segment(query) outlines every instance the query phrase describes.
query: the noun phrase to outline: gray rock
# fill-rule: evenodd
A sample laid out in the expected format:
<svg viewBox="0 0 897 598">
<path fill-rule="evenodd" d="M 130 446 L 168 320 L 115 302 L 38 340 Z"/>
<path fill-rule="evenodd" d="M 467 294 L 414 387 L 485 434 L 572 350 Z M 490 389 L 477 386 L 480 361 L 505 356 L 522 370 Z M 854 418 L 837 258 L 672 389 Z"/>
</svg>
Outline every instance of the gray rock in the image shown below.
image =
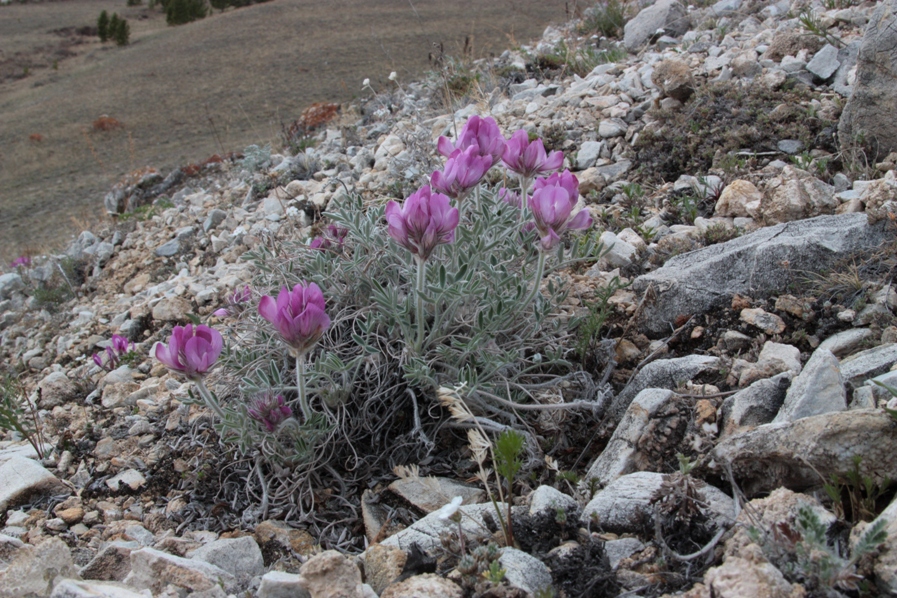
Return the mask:
<svg viewBox="0 0 897 598">
<path fill-rule="evenodd" d="M 440 575 L 429 573 L 416 575 L 390 586 L 381 594 L 381 598 L 462 598 L 463 592 L 458 585 Z"/>
<path fill-rule="evenodd" d="M 215 228 L 224 221 L 227 216 L 226 212 L 220 209 L 213 209 L 206 218 L 203 224 L 203 229 L 206 233 Z"/>
<path fill-rule="evenodd" d="M 140 549 L 141 545 L 136 542 L 113 541 L 105 545 L 79 572 L 81 577 L 89 580 L 122 581 L 131 571 L 130 557 L 131 551 Z"/>
<path fill-rule="evenodd" d="M 146 479 L 140 472 L 134 469 L 128 469 L 107 480 L 106 485 L 114 491 L 120 490 L 122 485 L 126 486 L 132 490 L 137 490 L 146 484 Z"/>
<path fill-rule="evenodd" d="M 857 63 L 858 54 L 861 43 L 859 40 L 855 40 L 839 50 L 838 58 L 840 66 L 832 79 L 831 86 L 832 90 L 844 97 L 850 97 L 853 91 L 853 85 L 848 83 L 850 75 Z"/>
<path fill-rule="evenodd" d="M 193 592 L 210 590 L 216 587 L 223 586 L 226 591 L 234 591 L 236 587 L 235 578 L 224 570 L 205 562 L 176 556 L 149 547 L 131 552 L 131 572 L 123 582 L 134 588 L 151 590 L 154 594 L 162 592 L 168 584 Z"/>
<path fill-rule="evenodd" d="M 676 388 L 680 384 L 691 380 L 700 373 L 717 368 L 719 364 L 719 359 L 711 356 L 692 355 L 680 358 L 654 361 L 645 366 L 620 393 L 613 398 L 606 417 L 615 422 L 620 421 L 633 399 L 642 391 L 648 388 L 659 389 L 669 389 Z"/>
<path fill-rule="evenodd" d="M 77 386 L 67 376 L 64 372 L 59 371 L 50 373 L 39 382 L 38 386 L 41 390 L 39 403 L 41 408 L 50 408 L 58 406 L 74 398 L 78 392 Z"/>
<path fill-rule="evenodd" d="M 598 128 L 598 135 L 603 139 L 618 137 L 625 135 L 628 128 L 625 122 L 620 119 L 607 119 L 600 122 Z"/>
<path fill-rule="evenodd" d="M 875 9 L 867 26 L 858 52 L 856 79 L 853 92 L 843 110 L 839 122 L 839 137 L 842 150 L 849 155 L 859 145 L 865 152 L 865 158 L 870 163 L 876 162 L 891 152 L 897 150 L 897 120 L 893 116 L 897 111 L 897 0 L 883 0 Z"/>
<path fill-rule="evenodd" d="M 578 503 L 574 498 L 550 486 L 540 485 L 529 497 L 530 502 L 529 511 L 529 515 L 535 515 L 545 511 L 554 512 L 560 509 L 566 510 L 578 508 Z"/>
<path fill-rule="evenodd" d="M 300 574 L 303 579 L 304 585 L 313 598 L 336 598 L 360 596 L 362 583 L 361 572 L 357 566 L 345 556 L 334 550 L 328 550 L 312 557 L 300 567 Z"/>
<path fill-rule="evenodd" d="M 826 339 L 821 343 L 817 349 L 825 349 L 831 351 L 835 356 L 840 357 L 849 353 L 873 335 L 873 332 L 867 328 L 856 328 L 847 330 L 837 333 Z"/>
<path fill-rule="evenodd" d="M 77 578 L 77 573 L 74 567 L 69 549 L 62 540 L 55 538 L 48 539 L 35 546 L 24 543 L 17 539 L 0 535 L 0 595 L 4 598 L 31 598 L 50 595 L 55 583 L 63 578 Z"/>
<path fill-rule="evenodd" d="M 825 216 L 768 227 L 721 244 L 717 244 L 671 258 L 663 267 L 654 272 L 638 277 L 633 283 L 633 290 L 640 295 L 653 285 L 656 300 L 644 304 L 640 321 L 642 330 L 651 335 L 658 336 L 668 334 L 677 315 L 703 313 L 713 307 L 728 305 L 733 295 L 738 293 L 760 298 L 787 287 L 798 273 L 823 271 L 836 262 L 862 249 L 875 247 L 885 239 L 885 229 L 878 225 L 870 226 L 866 214 L 844 214 L 833 216 Z M 786 263 L 790 268 L 769 267 L 770 264 Z"/>
<path fill-rule="evenodd" d="M 721 408 L 721 436 L 726 436 L 738 432 L 741 428 L 757 426 L 771 422 L 776 416 L 784 402 L 786 394 L 793 378 L 791 372 L 784 372 L 773 377 L 757 381 L 735 394 L 725 399 Z"/>
<path fill-rule="evenodd" d="M 398 479 L 389 485 L 389 489 L 426 513 L 430 513 L 439 509 L 449 502 L 456 496 L 461 496 L 465 505 L 483 502 L 486 498 L 483 490 L 469 485 L 463 484 L 447 478 L 427 477 L 408 477 Z"/>
<path fill-rule="evenodd" d="M 825 349 L 817 349 L 805 365 L 803 370 L 792 382 L 782 406 L 773 422 L 788 422 L 807 417 L 835 411 L 843 411 L 847 406 L 846 392 L 838 360 L 831 352 Z"/>
<path fill-rule="evenodd" d="M 624 45 L 628 52 L 637 52 L 653 37 L 662 29 L 662 34 L 677 37 L 681 36 L 689 29 L 690 23 L 686 8 L 676 0 L 660 0 L 654 4 L 641 10 L 637 16 L 627 22 L 624 28 Z"/>
<path fill-rule="evenodd" d="M 724 473 L 730 465 L 735 478 L 749 497 L 783 486 L 797 491 L 821 485 L 821 480 L 829 480 L 832 474 L 845 475 L 854 467 L 853 456 L 863 456 L 864 474 L 895 479 L 897 475 L 897 460 L 892 459 L 897 446 L 897 435 L 893 434 L 893 420 L 884 412 L 876 410 L 853 410 L 840 412 L 832 412 L 788 422 L 768 424 L 721 439 L 710 453 L 711 468 Z"/>
<path fill-rule="evenodd" d="M 446 530 L 448 525 L 457 527 L 454 522 L 439 519 L 437 511 L 422 518 L 409 527 L 396 533 L 385 540 L 381 544 L 408 550 L 413 543 L 417 543 L 422 550 L 428 551 L 440 546 L 439 535 Z M 483 519 L 484 515 L 494 518 L 497 516 L 492 503 L 473 505 L 462 505 L 459 511 L 464 515 L 461 519 L 462 530 L 471 537 L 477 537 L 482 536 L 487 528 Z M 525 512 L 525 507 L 513 507 L 513 513 Z M 503 514 L 506 507 L 504 503 L 496 503 Z"/>
<path fill-rule="evenodd" d="M 511 586 L 525 590 L 529 594 L 533 594 L 549 587 L 552 583 L 551 572 L 543 562 L 530 554 L 514 548 L 506 547 L 499 558 L 499 563 L 505 571 L 505 577 Z"/>
<path fill-rule="evenodd" d="M 590 526 L 594 517 L 603 530 L 618 533 L 636 532 L 653 525 L 654 511 L 653 496 L 661 487 L 668 476 L 652 472 L 637 472 L 619 478 L 597 493 L 584 509 L 581 521 L 584 526 Z M 733 500 L 721 491 L 699 480 L 694 480 L 698 494 L 709 509 L 708 515 L 720 525 L 730 522 L 735 516 Z"/>
<path fill-rule="evenodd" d="M 176 239 L 172 239 L 157 248 L 154 252 L 157 257 L 171 257 L 178 254 L 180 251 L 180 242 Z"/>
<path fill-rule="evenodd" d="M 152 310 L 152 316 L 154 320 L 166 322 L 187 322 L 188 316 L 192 311 L 192 306 L 190 302 L 181 297 L 174 296 L 164 298 L 155 305 Z"/>
<path fill-rule="evenodd" d="M 840 370 L 845 382 L 854 388 L 861 387 L 866 380 L 887 372 L 897 360 L 897 343 L 890 343 L 860 352 L 850 356 L 841 361 Z"/>
<path fill-rule="evenodd" d="M 0 275 L 0 300 L 12 298 L 11 297 L 13 293 L 24 289 L 24 284 L 23 280 L 19 274 L 14 272 L 11 272 Z"/>
<path fill-rule="evenodd" d="M 577 170 L 584 170 L 594 165 L 597 160 L 604 145 L 604 142 L 594 141 L 585 141 L 581 146 L 577 153 L 576 160 Z"/>
<path fill-rule="evenodd" d="M 739 11 L 742 5 L 742 0 L 720 0 L 711 7 L 712 13 L 716 16 L 727 16 Z"/>
<path fill-rule="evenodd" d="M 750 325 L 762 331 L 768 335 L 775 335 L 780 334 L 785 331 L 786 326 L 784 322 L 779 316 L 767 312 L 760 308 L 745 308 L 740 313 L 740 319 Z"/>
<path fill-rule="evenodd" d="M 238 538 L 220 539 L 200 547 L 192 554 L 192 558 L 212 564 L 229 573 L 239 580 L 247 581 L 254 576 L 261 575 L 265 572 L 265 567 L 262 553 L 256 541 L 250 536 L 245 536 Z"/>
<path fill-rule="evenodd" d="M 601 234 L 600 241 L 607 251 L 601 258 L 602 266 L 608 269 L 621 268 L 631 265 L 638 252 L 634 246 L 622 240 L 611 231 L 605 231 Z"/>
<path fill-rule="evenodd" d="M 631 167 L 631 161 L 627 160 L 621 160 L 612 164 L 596 167 L 596 170 L 599 175 L 603 176 L 608 183 L 619 180 Z"/>
<path fill-rule="evenodd" d="M 49 598 L 146 598 L 146 594 L 135 591 L 124 584 L 106 581 L 80 581 L 72 579 L 66 579 L 55 585 Z"/>
<path fill-rule="evenodd" d="M 807 64 L 806 69 L 823 81 L 829 79 L 837 70 L 840 65 L 838 58 L 838 49 L 830 44 L 826 44 L 823 48 L 819 50 Z"/>
<path fill-rule="evenodd" d="M 16 501 L 25 497 L 43 494 L 61 494 L 68 493 L 68 488 L 55 476 L 34 460 L 17 456 L 13 456 L 0 465 L 0 513 Z"/>
<path fill-rule="evenodd" d="M 897 595 L 897 499 L 893 499 L 889 505 L 870 525 L 874 525 L 881 520 L 887 522 L 885 529 L 889 537 L 879 550 L 879 554 L 874 566 L 875 581 L 879 589 L 886 595 Z"/>
<path fill-rule="evenodd" d="M 801 141 L 797 140 L 785 139 L 787 140 L 781 140 L 777 142 L 777 146 L 778 150 L 789 155 L 795 155 L 800 153 L 804 149 L 804 145 Z"/>
<path fill-rule="evenodd" d="M 645 544 L 636 538 L 631 537 L 627 538 L 622 538 L 605 542 L 605 551 L 608 558 L 611 569 L 615 569 L 622 560 L 629 557 L 645 548 Z"/>
<path fill-rule="evenodd" d="M 256 594 L 257 598 L 310 598 L 310 595 L 303 585 L 303 581 L 300 575 L 279 571 L 270 571 L 263 576 L 258 590 Z"/>
<path fill-rule="evenodd" d="M 640 441 L 655 414 L 675 397 L 674 391 L 664 389 L 650 388 L 639 392 L 629 405 L 606 447 L 589 469 L 586 478 L 596 478 L 602 485 L 606 485 L 621 476 L 643 468 L 647 464 L 638 449 Z"/>
</svg>

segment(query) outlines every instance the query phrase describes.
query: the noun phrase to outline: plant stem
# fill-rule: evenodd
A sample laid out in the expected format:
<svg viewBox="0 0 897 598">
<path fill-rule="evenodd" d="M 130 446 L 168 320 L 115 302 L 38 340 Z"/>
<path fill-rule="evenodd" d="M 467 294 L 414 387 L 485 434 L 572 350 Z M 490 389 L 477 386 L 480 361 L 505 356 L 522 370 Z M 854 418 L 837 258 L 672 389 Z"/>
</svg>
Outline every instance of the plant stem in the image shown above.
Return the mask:
<svg viewBox="0 0 897 598">
<path fill-rule="evenodd" d="M 533 287 L 526 299 L 522 302 L 521 307 L 525 307 L 531 303 L 539 292 L 540 285 L 544 270 L 546 254 L 540 247 L 536 273 L 534 279 Z"/>
<path fill-rule="evenodd" d="M 515 544 L 512 523 L 511 510 L 512 508 L 511 503 L 511 499 L 513 495 L 513 478 L 508 478 L 508 495 L 506 504 L 507 522 L 507 540 L 508 546 L 513 548 Z"/>
<path fill-rule="evenodd" d="M 420 353 L 422 349 L 422 345 L 424 336 L 424 308 L 423 295 L 426 277 L 426 261 L 421 259 L 417 259 L 418 271 L 417 269 L 416 300 L 417 336 L 414 347 L 416 353 Z"/>
<path fill-rule="evenodd" d="M 307 399 L 305 383 L 305 354 L 303 353 L 296 357 L 296 375 L 300 409 L 306 421 L 310 419 L 312 414 Z"/>
<path fill-rule="evenodd" d="M 529 177 L 521 176 L 521 203 L 518 224 L 522 224 L 526 214 L 527 213 L 528 189 L 530 181 Z"/>
<path fill-rule="evenodd" d="M 222 422 L 225 420 L 225 414 L 223 410 L 220 406 L 217 400 L 204 384 L 203 379 L 199 378 L 194 381 L 200 394 L 207 406 L 215 412 Z"/>
</svg>

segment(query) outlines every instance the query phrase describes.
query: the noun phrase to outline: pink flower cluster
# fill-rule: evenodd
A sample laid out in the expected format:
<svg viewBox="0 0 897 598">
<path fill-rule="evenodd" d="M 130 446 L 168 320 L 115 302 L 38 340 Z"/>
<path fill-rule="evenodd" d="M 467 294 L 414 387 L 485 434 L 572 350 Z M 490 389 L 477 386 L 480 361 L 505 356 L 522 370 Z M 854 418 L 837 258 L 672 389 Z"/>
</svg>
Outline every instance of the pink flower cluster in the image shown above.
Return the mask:
<svg viewBox="0 0 897 598">
<path fill-rule="evenodd" d="M 286 403 L 285 398 L 281 395 L 274 395 L 271 392 L 263 394 L 255 399 L 247 410 L 250 417 L 260 422 L 268 432 L 274 432 L 280 423 L 293 416 L 292 409 Z"/>
<path fill-rule="evenodd" d="M 503 187 L 498 195 L 504 202 L 523 208 L 524 200 L 532 212 L 533 222 L 526 224 L 524 230 L 538 229 L 542 249 L 549 250 L 556 246 L 565 230 L 588 228 L 593 221 L 585 210 L 572 215 L 579 197 L 578 180 L 567 170 L 560 174 L 556 172 L 563 164 L 563 153 L 559 151 L 547 152 L 541 139 L 530 140 L 526 130 L 518 130 L 506 142 L 493 118 L 471 116 L 454 144 L 444 136 L 439 138 L 437 145 L 438 152 L 447 158 L 444 170 L 432 172 L 430 183 L 413 194 L 401 205 L 393 200 L 387 204 L 385 213 L 389 235 L 419 259 L 426 260 L 438 245 L 452 242 L 459 219 L 458 210 L 450 207 L 450 199 L 460 202 L 480 183 L 489 169 L 500 161 L 511 171 L 527 181 L 538 175 L 553 174 L 535 180 L 533 195 L 524 197 Z"/>
<path fill-rule="evenodd" d="M 104 360 L 101 353 L 97 353 L 93 354 L 92 359 L 95 364 L 106 371 L 111 371 L 117 368 L 123 356 L 134 349 L 134 344 L 124 337 L 116 334 L 112 336 L 109 346 L 105 346 L 105 351 L 106 359 Z"/>
</svg>

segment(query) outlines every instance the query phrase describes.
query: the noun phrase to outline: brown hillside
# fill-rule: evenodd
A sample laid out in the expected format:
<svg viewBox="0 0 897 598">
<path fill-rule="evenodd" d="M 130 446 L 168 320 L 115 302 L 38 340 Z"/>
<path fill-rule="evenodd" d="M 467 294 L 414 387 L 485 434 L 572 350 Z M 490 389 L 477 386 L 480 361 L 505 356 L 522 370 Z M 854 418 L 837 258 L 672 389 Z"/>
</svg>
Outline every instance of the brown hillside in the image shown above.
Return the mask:
<svg viewBox="0 0 897 598">
<path fill-rule="evenodd" d="M 64 239 L 84 221 L 99 217 L 102 196 L 112 183 L 133 169 L 151 166 L 163 171 L 210 155 L 276 139 L 282 122 L 291 123 L 306 105 L 316 101 L 345 101 L 361 94 L 361 81 L 368 76 L 375 88 L 385 88 L 389 71 L 398 71 L 401 80 L 419 76 L 428 68 L 427 54 L 440 42 L 448 53 L 459 53 L 465 36 L 471 35 L 477 54 L 506 49 L 514 40 L 527 41 L 539 35 L 549 21 L 564 18 L 565 2 L 548 1 L 327 0 L 280 0 L 219 14 L 181 27 L 167 27 L 161 12 L 105 0 L 72 0 L 61 2 L 0 6 L 0 152 L 0 258 L 15 255 L 28 248 Z M 92 25 L 103 8 L 127 17 L 132 27 L 131 46 L 120 48 L 74 32 L 79 27 Z M 104 114 L 125 125 L 109 131 L 95 131 L 90 124 Z"/>
</svg>

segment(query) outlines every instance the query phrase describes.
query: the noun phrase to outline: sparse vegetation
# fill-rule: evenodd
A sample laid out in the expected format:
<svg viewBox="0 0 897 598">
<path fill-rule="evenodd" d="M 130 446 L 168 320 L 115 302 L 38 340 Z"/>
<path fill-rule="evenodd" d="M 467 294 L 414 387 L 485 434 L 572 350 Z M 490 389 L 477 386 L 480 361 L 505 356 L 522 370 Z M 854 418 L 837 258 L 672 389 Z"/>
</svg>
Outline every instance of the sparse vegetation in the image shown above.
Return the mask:
<svg viewBox="0 0 897 598">
<path fill-rule="evenodd" d="M 580 35 L 597 34 L 609 38 L 617 38 L 622 36 L 623 28 L 627 21 L 625 8 L 625 4 L 617 0 L 603 0 L 586 10 L 577 30 Z"/>
</svg>

